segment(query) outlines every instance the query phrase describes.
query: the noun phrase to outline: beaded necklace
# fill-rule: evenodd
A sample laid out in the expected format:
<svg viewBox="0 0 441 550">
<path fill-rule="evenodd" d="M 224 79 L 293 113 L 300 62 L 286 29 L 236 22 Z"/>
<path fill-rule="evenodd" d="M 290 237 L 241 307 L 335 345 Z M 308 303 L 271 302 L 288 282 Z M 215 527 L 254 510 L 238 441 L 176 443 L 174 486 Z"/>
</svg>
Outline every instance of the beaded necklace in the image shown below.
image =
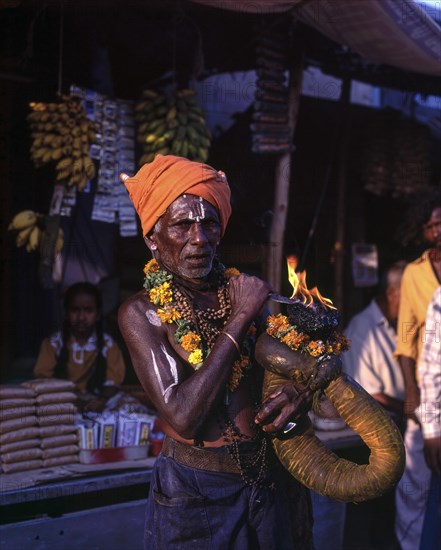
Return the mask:
<svg viewBox="0 0 441 550">
<path fill-rule="evenodd" d="M 163 324 L 176 324 L 174 339 L 183 349 L 189 353 L 188 361 L 194 370 L 199 370 L 208 356 L 216 340 L 226 323 L 231 312 L 227 283 L 231 276 L 241 274 L 236 268 L 227 269 L 219 264 L 221 282 L 217 290 L 219 308 L 198 308 L 193 306 L 190 298 L 184 288 L 177 285 L 172 274 L 162 267 L 156 260 L 152 259 L 144 266 L 144 287 L 147 291 L 150 301 L 158 306 L 157 314 Z M 241 356 L 234 362 L 232 375 L 227 384 L 227 390 L 233 393 L 238 387 L 240 382 L 251 363 L 245 340 L 241 350 Z M 247 336 L 253 336 L 256 327 L 252 326 Z"/>
<path fill-rule="evenodd" d="M 158 306 L 157 313 L 162 323 L 176 324 L 174 339 L 189 354 L 188 361 L 194 370 L 201 368 L 222 329 L 225 325 L 231 312 L 227 283 L 231 276 L 241 274 L 236 268 L 225 269 L 221 264 L 217 267 L 220 282 L 217 291 L 219 309 L 193 307 L 191 298 L 183 287 L 179 287 L 171 273 L 161 267 L 154 258 L 144 266 L 144 286 L 151 302 Z M 232 375 L 227 383 L 224 402 L 220 405 L 223 409 L 224 439 L 229 453 L 237 466 L 243 481 L 246 485 L 259 487 L 264 485 L 267 469 L 267 442 L 265 436 L 258 438 L 255 451 L 250 454 L 242 455 L 239 445 L 242 440 L 250 440 L 249 436 L 243 435 L 228 414 L 229 394 L 237 389 L 246 371 L 251 369 L 251 359 L 256 328 L 253 322 L 241 347 L 241 356 L 234 362 Z M 195 440 L 195 446 L 203 446 L 203 441 Z"/>
</svg>

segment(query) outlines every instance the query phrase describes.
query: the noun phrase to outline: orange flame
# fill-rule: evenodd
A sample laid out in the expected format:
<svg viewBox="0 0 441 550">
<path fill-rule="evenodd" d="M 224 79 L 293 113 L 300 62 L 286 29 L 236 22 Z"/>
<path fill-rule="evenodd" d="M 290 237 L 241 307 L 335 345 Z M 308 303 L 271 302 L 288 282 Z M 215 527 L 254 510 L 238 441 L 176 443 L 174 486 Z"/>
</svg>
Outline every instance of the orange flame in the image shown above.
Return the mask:
<svg viewBox="0 0 441 550">
<path fill-rule="evenodd" d="M 296 256 L 287 256 L 288 278 L 293 288 L 293 293 L 291 298 L 297 298 L 302 300 L 306 307 L 311 306 L 316 300 L 323 306 L 328 309 L 336 309 L 331 300 L 322 296 L 316 286 L 310 290 L 309 290 L 306 283 L 306 270 L 298 273 L 295 270 L 298 264 L 298 260 Z"/>
</svg>

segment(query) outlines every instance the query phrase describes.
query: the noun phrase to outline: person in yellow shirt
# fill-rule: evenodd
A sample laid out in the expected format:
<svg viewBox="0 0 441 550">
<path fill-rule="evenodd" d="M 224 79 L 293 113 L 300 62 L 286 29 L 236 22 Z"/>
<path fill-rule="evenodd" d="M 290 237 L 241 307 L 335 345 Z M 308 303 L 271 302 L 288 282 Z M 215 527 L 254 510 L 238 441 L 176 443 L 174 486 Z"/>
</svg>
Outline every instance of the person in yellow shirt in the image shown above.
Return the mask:
<svg viewBox="0 0 441 550">
<path fill-rule="evenodd" d="M 92 407 L 97 411 L 103 407 L 107 399 L 111 397 L 118 391 L 118 387 L 123 381 L 125 374 L 125 366 L 123 357 L 120 349 L 109 334 L 102 331 L 102 301 L 100 292 L 96 286 L 87 282 L 79 282 L 68 288 L 64 297 L 64 323 L 62 329 L 44 340 L 41 344 L 39 354 L 33 371 L 36 378 L 60 378 L 68 379 L 74 382 L 80 395 L 87 394 L 95 398 Z"/>
<path fill-rule="evenodd" d="M 415 550 L 419 548 L 430 478 L 430 471 L 425 463 L 423 451 L 424 443 L 420 423 L 414 412 L 420 404 L 420 393 L 417 376 L 417 366 L 424 339 L 425 323 L 428 306 L 434 292 L 441 282 L 441 189 L 436 188 L 425 196 L 419 198 L 415 208 L 412 223 L 413 228 L 419 227 L 419 231 L 432 246 L 417 259 L 408 265 L 403 274 L 401 286 L 401 296 L 397 332 L 397 344 L 395 354 L 398 359 L 403 375 L 406 393 L 404 411 L 407 417 L 407 427 L 405 435 L 406 457 L 406 469 L 396 491 L 396 534 L 402 550 Z"/>
</svg>

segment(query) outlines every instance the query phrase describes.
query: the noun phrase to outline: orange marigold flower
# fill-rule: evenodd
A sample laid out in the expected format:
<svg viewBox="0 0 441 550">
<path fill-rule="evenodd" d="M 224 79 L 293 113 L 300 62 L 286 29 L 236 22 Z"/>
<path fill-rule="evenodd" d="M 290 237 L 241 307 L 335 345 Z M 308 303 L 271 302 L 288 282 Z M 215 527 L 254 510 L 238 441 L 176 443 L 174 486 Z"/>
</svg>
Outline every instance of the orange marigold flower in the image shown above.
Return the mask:
<svg viewBox="0 0 441 550">
<path fill-rule="evenodd" d="M 298 350 L 299 348 L 303 343 L 303 339 L 302 335 L 299 335 L 296 330 L 293 329 L 286 334 L 281 338 L 281 342 L 285 343 L 287 345 L 292 349 L 294 350 Z"/>
<path fill-rule="evenodd" d="M 193 332 L 189 332 L 182 337 L 180 343 L 183 349 L 189 352 L 194 352 L 198 348 L 201 341 L 201 339 L 199 335 Z"/>
<path fill-rule="evenodd" d="M 237 276 L 241 274 L 241 272 L 237 269 L 233 267 L 229 268 L 227 268 L 224 273 L 225 278 L 228 279 L 233 276 Z"/>
<path fill-rule="evenodd" d="M 170 323 L 170 324 L 181 318 L 181 313 L 174 307 L 167 309 L 163 309 L 159 308 L 157 311 L 158 316 L 163 323 Z"/>
<path fill-rule="evenodd" d="M 146 275 L 150 272 L 158 272 L 160 268 L 159 264 L 158 263 L 155 259 L 150 259 L 145 265 L 144 270 L 144 274 Z"/>
<path fill-rule="evenodd" d="M 283 332 L 289 329 L 290 325 L 288 318 L 281 314 L 275 315 L 277 316 L 272 315 L 267 318 L 267 326 L 268 324 L 267 332 L 272 336 L 277 336 L 279 332 Z"/>
<path fill-rule="evenodd" d="M 314 357 L 317 357 L 321 355 L 326 351 L 326 347 L 324 343 L 320 340 L 316 340 L 318 341 L 310 341 L 307 347 L 309 354 Z"/>
</svg>

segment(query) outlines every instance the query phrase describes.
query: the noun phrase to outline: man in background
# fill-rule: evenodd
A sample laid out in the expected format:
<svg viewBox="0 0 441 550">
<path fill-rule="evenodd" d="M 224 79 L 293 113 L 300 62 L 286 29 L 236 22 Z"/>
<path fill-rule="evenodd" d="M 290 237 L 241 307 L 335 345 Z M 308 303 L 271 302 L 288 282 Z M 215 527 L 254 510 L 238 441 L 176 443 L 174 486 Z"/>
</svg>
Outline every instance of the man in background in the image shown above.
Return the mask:
<svg viewBox="0 0 441 550">
<path fill-rule="evenodd" d="M 424 457 L 424 442 L 420 423 L 415 412 L 420 403 L 420 390 L 418 376 L 418 365 L 424 340 L 426 316 L 429 303 L 436 289 L 441 283 L 441 189 L 437 187 L 416 199 L 407 217 L 409 227 L 406 232 L 407 242 L 416 241 L 419 235 L 429 246 L 422 255 L 407 266 L 403 274 L 401 289 L 401 297 L 397 330 L 398 336 L 395 354 L 400 364 L 403 374 L 406 393 L 404 410 L 407 420 L 405 437 L 406 457 L 406 468 L 396 490 L 396 531 L 398 540 L 403 550 L 413 550 L 419 548 L 431 474 Z"/>
<path fill-rule="evenodd" d="M 425 336 L 418 368 L 420 387 L 421 406 L 417 412 L 421 425 L 424 441 L 424 455 L 426 463 L 431 472 L 431 480 L 420 546 L 420 550 L 436 550 L 441 548 L 441 501 L 440 497 L 441 489 L 441 420 L 440 416 L 441 402 L 441 285 L 435 292 L 429 305 L 426 320 Z"/>
<path fill-rule="evenodd" d="M 403 378 L 399 364 L 394 355 L 397 336 L 396 330 L 400 299 L 400 288 L 403 271 L 406 265 L 405 261 L 398 261 L 385 269 L 380 278 L 379 292 L 366 308 L 352 318 L 344 333 L 351 341 L 350 349 L 343 355 L 343 362 L 344 370 L 361 385 L 379 403 L 384 407 L 403 433 L 404 429 L 403 414 L 404 399 L 405 395 Z"/>
<path fill-rule="evenodd" d="M 344 332 L 351 342 L 350 348 L 342 357 L 344 371 L 357 381 L 379 404 L 383 406 L 403 434 L 405 429 L 404 408 L 405 389 L 404 382 L 399 363 L 394 356 L 397 337 L 396 329 L 399 309 L 401 279 L 407 262 L 399 261 L 385 268 L 380 275 L 380 284 L 376 295 L 367 307 L 353 317 Z M 362 512 L 363 522 L 366 529 L 367 548 L 386 549 L 399 548 L 394 532 L 395 512 L 395 496 L 393 491 L 370 502 L 363 503 L 357 507 L 356 514 Z M 363 448 L 357 453 L 357 459 L 368 461 L 367 449 Z"/>
</svg>

